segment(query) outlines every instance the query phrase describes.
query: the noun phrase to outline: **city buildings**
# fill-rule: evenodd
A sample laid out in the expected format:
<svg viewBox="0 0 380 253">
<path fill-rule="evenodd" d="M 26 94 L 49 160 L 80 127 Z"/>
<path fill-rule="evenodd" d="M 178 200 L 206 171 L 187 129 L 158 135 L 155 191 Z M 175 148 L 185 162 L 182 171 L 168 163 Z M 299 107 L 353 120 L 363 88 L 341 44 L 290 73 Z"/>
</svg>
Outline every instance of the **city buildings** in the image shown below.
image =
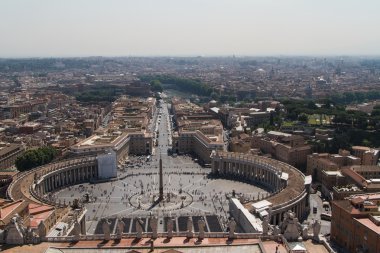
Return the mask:
<svg viewBox="0 0 380 253">
<path fill-rule="evenodd" d="M 307 166 L 306 175 L 312 175 L 313 181 L 321 184 L 321 190 L 329 199 L 343 199 L 353 194 L 357 194 L 367 192 L 375 192 L 380 190 L 380 185 L 378 181 L 380 169 L 377 165 L 378 157 L 378 151 L 364 147 L 353 146 L 353 153 L 364 158 L 364 161 L 359 157 L 350 154 L 350 152 L 346 150 L 339 150 L 339 154 L 333 154 L 323 153 L 319 154 L 315 153 L 307 157 Z"/>
<path fill-rule="evenodd" d="M 188 214 L 174 218 L 174 237 L 184 239 L 194 227 L 192 238 L 201 237 L 202 217 L 208 230 L 205 237 L 224 241 L 236 239 L 251 243 L 254 239 L 260 245 L 281 240 L 288 249 L 300 249 L 299 237 L 312 238 L 307 232 L 318 228 L 318 221 L 313 229 L 309 225 L 311 208 L 319 206 L 320 197 L 312 192 L 311 186 L 317 189 L 321 184 L 322 197 L 336 200 L 333 205 L 333 220 L 335 228 L 330 237 L 342 246 L 355 250 L 377 249 L 377 198 L 375 192 L 380 191 L 378 159 L 379 151 L 375 148 L 353 146 L 351 152 L 341 149 L 338 154 L 312 153 L 312 141 L 331 142 L 339 132 L 334 129 L 334 115 L 329 116 L 329 128 L 324 128 L 322 115 L 317 115 L 321 120 L 313 126 L 307 120 L 286 122 L 285 98 L 303 98 L 305 92 L 310 99 L 323 98 L 334 93 L 371 91 L 379 85 L 378 75 L 356 70 L 361 61 L 353 60 L 345 65 L 345 74 L 334 74 L 337 63 L 331 58 L 329 67 L 321 67 L 320 59 L 302 58 L 302 65 L 298 59 L 263 59 L 237 58 L 233 60 L 225 58 L 127 58 L 117 60 L 87 59 L 86 67 L 77 67 L 40 73 L 21 70 L 15 75 L 11 70 L 0 73 L 0 87 L 7 87 L 0 92 L 0 170 L 14 170 L 14 160 L 26 150 L 46 145 L 54 147 L 61 152 L 56 161 L 23 173 L 0 174 L 0 192 L 6 192 L 9 199 L 0 201 L 0 230 L 6 229 L 12 233 L 7 242 L 17 244 L 61 240 L 67 242 L 93 242 L 107 238 L 103 225 L 109 222 L 97 218 L 110 218 L 110 238 L 128 240 L 137 236 L 136 224 L 143 205 L 160 209 L 159 237 L 169 237 L 170 214 L 178 209 Z M 208 86 L 210 95 L 191 94 L 183 98 L 169 98 L 171 92 L 179 92 L 173 84 L 165 84 L 168 91 L 155 96 L 166 101 L 160 103 L 152 95 L 149 82 L 143 82 L 143 75 L 174 75 L 184 79 L 188 78 Z M 158 155 L 163 156 L 167 167 L 164 171 L 169 194 L 161 197 L 165 202 L 155 203 L 156 192 L 150 192 L 155 186 Z M 120 221 L 111 215 L 127 212 L 126 229 L 118 232 Z M 235 186 L 240 183 L 258 191 L 254 193 L 236 193 Z M 151 237 L 150 217 L 144 217 L 144 237 Z M 161 104 L 169 102 L 172 115 L 160 115 Z M 291 242 L 287 243 L 285 224 L 293 224 Z M 369 114 L 375 104 L 356 107 Z M 57 197 L 56 193 L 66 191 L 70 193 L 65 201 Z M 86 227 L 91 222 L 97 225 L 89 235 Z M 229 232 L 233 226 L 232 217 L 238 222 L 237 231 Z M 199 206 L 182 207 L 197 200 Z M 374 123 L 365 133 L 376 132 Z M 214 179 L 226 180 L 213 186 Z M 85 201 L 93 201 L 85 211 Z M 338 126 L 344 128 L 353 125 L 344 123 Z M 361 193 L 360 200 L 350 195 Z M 63 59 L 57 60 L 56 65 L 62 66 Z M 202 192 L 207 184 L 212 190 Z M 188 230 L 188 217 L 193 223 Z M 28 229 L 21 233 L 17 226 Z M 315 218 L 321 218 L 319 208 Z M 306 176 L 298 169 L 306 169 Z M 125 178 L 132 178 L 127 185 Z M 309 227 L 301 232 L 301 226 Z M 1 230 L 0 239 L 5 238 Z"/>
<path fill-rule="evenodd" d="M 181 102 L 178 100 L 173 100 L 172 108 L 174 115 L 173 119 L 175 119 L 176 130 L 172 136 L 172 149 L 174 153 L 182 154 L 191 153 L 200 158 L 203 163 L 210 164 L 210 155 L 213 150 L 220 150 L 222 151 L 226 149 L 224 138 L 223 126 L 220 120 L 216 119 L 201 108 L 191 103 L 185 102 L 186 101 Z"/>
<path fill-rule="evenodd" d="M 341 167 L 345 166 L 356 165 L 361 165 L 361 159 L 355 156 L 351 155 L 349 151 L 345 150 L 339 150 L 339 154 L 317 153 L 312 154 L 307 156 L 307 166 L 306 173 L 313 176 L 313 181 L 321 181 L 322 177 L 322 171 L 338 171 Z"/>
<path fill-rule="evenodd" d="M 152 130 L 153 124 L 152 122 L 154 114 L 156 110 L 156 100 L 150 97 L 146 99 L 138 98 L 130 98 L 122 96 L 112 104 L 112 109 L 108 116 L 109 120 L 104 128 L 98 129 L 95 134 L 86 139 L 82 140 L 69 148 L 69 154 L 77 156 L 106 153 L 110 149 L 115 151 L 118 161 L 122 161 L 127 159 L 129 154 L 141 155 L 152 154 L 153 148 L 153 135 Z"/>
<path fill-rule="evenodd" d="M 361 159 L 361 164 L 364 165 L 377 165 L 379 160 L 380 154 L 380 150 L 362 146 L 353 146 L 352 149 L 352 154 L 357 157 Z"/>
<path fill-rule="evenodd" d="M 18 156 L 22 155 L 25 150 L 24 146 L 25 145 L 12 143 L 13 144 L 7 143 L 0 143 L 0 166 L 1 170 L 3 170 L 8 169 L 14 166 L 15 161 Z"/>
<path fill-rule="evenodd" d="M 311 152 L 311 147 L 305 143 L 305 139 L 301 136 L 295 135 L 274 131 L 270 131 L 267 133 L 258 133 L 253 135 L 252 140 L 252 148 L 260 149 L 263 153 L 271 155 L 274 158 L 287 163 L 294 166 L 298 168 L 305 168 L 307 163 L 307 157 Z"/>
<path fill-rule="evenodd" d="M 378 193 L 370 194 L 351 195 L 348 199 L 332 201 L 331 232 L 331 240 L 337 243 L 341 247 L 350 252 L 363 252 L 374 253 L 380 251 L 380 218 L 379 214 L 380 196 Z"/>
</svg>

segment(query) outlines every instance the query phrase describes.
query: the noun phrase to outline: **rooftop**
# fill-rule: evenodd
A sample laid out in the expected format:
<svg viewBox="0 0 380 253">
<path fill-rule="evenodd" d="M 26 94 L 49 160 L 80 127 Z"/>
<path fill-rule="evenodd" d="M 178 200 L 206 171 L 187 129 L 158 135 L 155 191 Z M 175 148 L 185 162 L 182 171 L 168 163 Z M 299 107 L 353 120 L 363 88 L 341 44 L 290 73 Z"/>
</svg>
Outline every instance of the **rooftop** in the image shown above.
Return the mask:
<svg viewBox="0 0 380 253">
<path fill-rule="evenodd" d="M 12 144 L 8 144 L 2 147 L 0 145 L 0 156 L 2 156 L 17 149 L 22 146 L 20 144 L 10 143 Z"/>
<path fill-rule="evenodd" d="M 8 216 L 9 215 L 13 213 L 17 208 L 25 203 L 24 200 L 19 200 L 14 202 L 13 202 L 3 205 L 5 206 L 0 207 L 0 219 L 2 220 Z"/>
<path fill-rule="evenodd" d="M 380 235 L 380 226 L 378 226 L 374 223 L 368 218 L 357 218 L 359 219 L 354 219 L 358 222 L 364 226 L 370 229 L 376 233 L 376 234 Z"/>
</svg>

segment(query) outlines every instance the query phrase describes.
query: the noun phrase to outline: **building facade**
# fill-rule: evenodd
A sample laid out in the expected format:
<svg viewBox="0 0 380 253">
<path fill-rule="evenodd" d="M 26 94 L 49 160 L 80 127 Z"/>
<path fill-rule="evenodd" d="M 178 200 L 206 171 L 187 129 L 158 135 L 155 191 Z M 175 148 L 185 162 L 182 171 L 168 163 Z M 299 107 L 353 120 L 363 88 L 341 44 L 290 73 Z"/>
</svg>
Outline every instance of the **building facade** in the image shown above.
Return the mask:
<svg viewBox="0 0 380 253">
<path fill-rule="evenodd" d="M 287 163 L 298 168 L 305 168 L 307 163 L 307 157 L 311 152 L 311 146 L 305 144 L 305 139 L 301 136 L 295 135 L 279 132 L 274 131 L 270 131 L 265 134 L 261 134 L 253 135 L 252 140 L 252 148 L 260 149 L 264 154 L 270 154 L 274 158 Z"/>
<path fill-rule="evenodd" d="M 380 200 L 380 196 L 377 192 L 376 194 L 370 194 L 356 195 L 349 197 L 349 199 L 334 201 L 332 203 L 331 235 L 331 240 L 349 252 L 360 252 L 375 253 L 380 252 L 380 214 L 379 210 Z"/>
<path fill-rule="evenodd" d="M 6 144 L 1 147 L 0 145 L 0 170 L 6 169 L 11 167 L 14 166 L 15 162 L 16 159 L 25 152 L 25 147 L 21 144 L 17 144 L 11 143 L 13 144 Z"/>
</svg>

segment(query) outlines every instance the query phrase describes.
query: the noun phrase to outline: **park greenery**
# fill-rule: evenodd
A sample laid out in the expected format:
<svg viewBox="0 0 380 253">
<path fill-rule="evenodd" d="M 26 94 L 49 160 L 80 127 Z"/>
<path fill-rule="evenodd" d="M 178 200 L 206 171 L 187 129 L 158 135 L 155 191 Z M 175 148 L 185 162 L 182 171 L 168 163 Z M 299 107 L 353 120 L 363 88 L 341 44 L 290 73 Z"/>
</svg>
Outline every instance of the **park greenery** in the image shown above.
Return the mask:
<svg viewBox="0 0 380 253">
<path fill-rule="evenodd" d="M 329 99 L 335 103 L 340 104 L 345 104 L 345 105 L 353 103 L 360 103 L 372 100 L 380 99 L 380 90 L 376 90 L 378 91 L 358 92 L 351 92 L 337 93 L 330 96 Z"/>
<path fill-rule="evenodd" d="M 354 145 L 361 145 L 373 147 L 380 147 L 380 106 L 376 106 L 371 114 L 368 114 L 360 111 L 346 110 L 342 103 L 328 99 L 319 100 L 318 107 L 315 102 L 311 100 L 301 100 L 287 99 L 282 101 L 285 111 L 282 116 L 276 118 L 281 122 L 277 122 L 278 125 L 290 126 L 293 124 L 302 124 L 306 127 L 317 126 L 327 128 L 333 128 L 335 131 L 332 141 L 320 141 L 313 144 L 316 152 L 325 152 L 336 153 L 340 148 L 349 149 Z"/>
<path fill-rule="evenodd" d="M 288 99 L 281 102 L 285 105 L 286 117 L 287 119 L 293 121 L 305 121 L 305 115 L 307 115 L 310 123 L 315 125 L 315 117 L 321 117 L 325 121 L 335 127 L 342 126 L 347 126 L 365 130 L 379 130 L 380 116 L 380 110 L 378 106 L 374 108 L 374 111 L 370 115 L 361 111 L 348 110 L 342 105 L 329 99 L 322 99 L 320 102 L 318 107 L 315 102 L 310 100 L 294 100 Z M 309 120 L 313 117 L 313 121 Z M 320 124 L 322 126 L 322 120 Z"/>
<path fill-rule="evenodd" d="M 161 89 L 162 92 L 162 86 L 164 86 L 172 89 L 190 93 L 201 96 L 210 96 L 212 92 L 212 88 L 208 85 L 199 80 L 195 80 L 168 75 L 146 75 L 140 77 L 141 81 L 150 82 L 152 89 Z"/>
<path fill-rule="evenodd" d="M 114 101 L 117 97 L 119 95 L 123 92 L 122 88 L 120 87 L 108 84 L 104 83 L 106 84 L 99 84 L 87 86 L 82 90 L 74 90 L 66 88 L 64 92 L 75 97 L 77 101 L 86 103 L 97 102 L 110 102 Z"/>
<path fill-rule="evenodd" d="M 79 93 L 75 96 L 77 101 L 82 102 L 106 102 L 104 101 L 110 102 L 114 101 L 116 97 L 112 91 L 108 90 L 102 90 L 104 91 L 96 90 L 90 90 L 92 91 L 87 91 Z"/>
<path fill-rule="evenodd" d="M 46 164 L 52 161 L 57 155 L 57 150 L 51 147 L 46 146 L 35 149 L 32 149 L 27 151 L 16 159 L 15 163 L 16 167 L 19 171 L 26 171 L 36 167 L 39 166 Z"/>
<path fill-rule="evenodd" d="M 152 80 L 150 83 L 152 92 L 153 91 L 154 92 L 162 92 L 163 90 L 162 84 L 159 80 L 155 79 L 156 80 Z"/>
</svg>

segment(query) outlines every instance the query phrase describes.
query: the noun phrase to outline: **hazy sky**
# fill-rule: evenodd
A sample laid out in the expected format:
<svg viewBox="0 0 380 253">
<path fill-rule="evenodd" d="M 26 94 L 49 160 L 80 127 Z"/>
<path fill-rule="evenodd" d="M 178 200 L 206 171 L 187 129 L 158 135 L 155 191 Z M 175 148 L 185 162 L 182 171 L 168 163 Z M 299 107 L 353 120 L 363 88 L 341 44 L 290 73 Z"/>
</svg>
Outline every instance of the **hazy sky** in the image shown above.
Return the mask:
<svg viewBox="0 0 380 253">
<path fill-rule="evenodd" d="M 0 57 L 100 56 L 205 55 L 341 55 L 380 55 L 380 0 L 162 0 L 0 0 Z"/>
</svg>

